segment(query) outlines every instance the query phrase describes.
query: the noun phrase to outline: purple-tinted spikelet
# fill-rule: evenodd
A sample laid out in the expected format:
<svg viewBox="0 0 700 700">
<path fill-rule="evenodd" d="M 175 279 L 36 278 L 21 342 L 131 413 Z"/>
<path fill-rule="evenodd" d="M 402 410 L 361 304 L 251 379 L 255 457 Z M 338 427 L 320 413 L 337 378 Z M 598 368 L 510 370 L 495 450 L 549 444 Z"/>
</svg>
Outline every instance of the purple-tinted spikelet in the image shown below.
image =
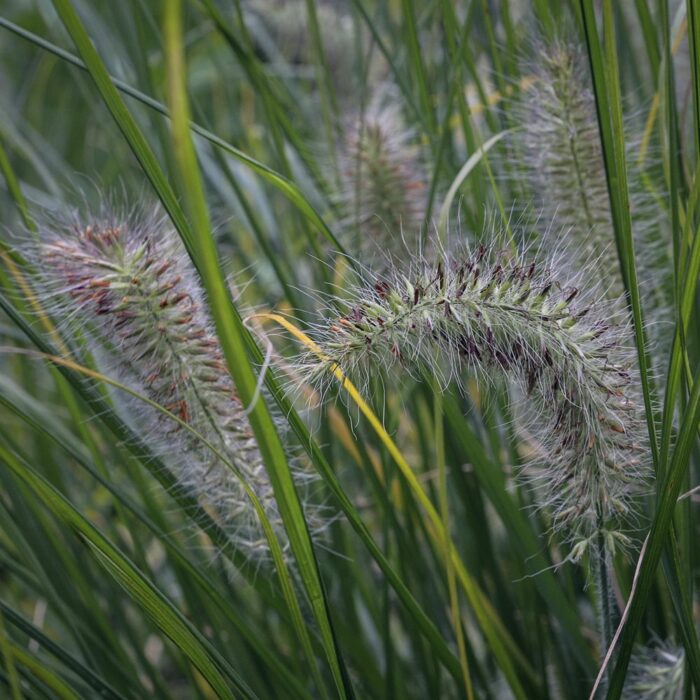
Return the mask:
<svg viewBox="0 0 700 700">
<path fill-rule="evenodd" d="M 121 380 L 187 423 L 233 463 L 259 499 L 283 546 L 287 543 L 272 489 L 245 411 L 226 368 L 218 340 L 212 330 L 201 288 L 180 240 L 163 218 L 139 222 L 137 216 L 125 219 L 104 217 L 54 229 L 39 244 L 37 263 L 45 290 L 56 303 L 55 312 L 70 324 L 77 323 L 87 327 L 100 356 L 118 373 Z M 237 475 L 192 433 L 154 409 L 145 408 L 140 401 L 119 399 L 119 403 L 156 451 L 172 464 L 180 484 L 191 492 L 224 524 L 233 541 L 247 556 L 258 559 L 269 551 L 259 521 Z"/>
<path fill-rule="evenodd" d="M 624 546 L 628 541 L 622 529 L 633 512 L 634 494 L 649 476 L 642 411 L 635 388 L 633 363 L 627 350 L 628 332 L 625 320 L 617 321 L 609 306 L 565 279 L 559 279 L 546 262 L 521 263 L 505 252 L 480 248 L 430 264 L 420 259 L 408 270 L 396 269 L 356 290 L 349 304 L 348 313 L 325 324 L 317 339 L 327 358 L 308 357 L 307 363 L 311 381 L 329 382 L 330 370 L 337 365 L 353 379 L 365 380 L 379 369 L 395 366 L 414 374 L 429 373 L 442 383 L 461 382 L 469 371 L 482 381 L 507 383 L 519 414 L 519 426 L 538 455 L 528 469 L 541 497 L 542 506 L 551 514 L 553 530 L 564 534 L 575 546 L 573 558 L 581 557 L 592 537 L 602 535 L 609 550 Z"/>
<path fill-rule="evenodd" d="M 346 226 L 348 249 L 365 261 L 388 255 L 396 259 L 403 258 L 418 251 L 421 232 L 427 207 L 427 191 L 425 171 L 419 148 L 414 142 L 414 136 L 405 126 L 400 110 L 396 104 L 388 100 L 385 91 L 380 91 L 374 97 L 366 111 L 352 122 L 345 131 L 341 162 L 342 188 L 341 201 L 347 216 Z"/>
</svg>

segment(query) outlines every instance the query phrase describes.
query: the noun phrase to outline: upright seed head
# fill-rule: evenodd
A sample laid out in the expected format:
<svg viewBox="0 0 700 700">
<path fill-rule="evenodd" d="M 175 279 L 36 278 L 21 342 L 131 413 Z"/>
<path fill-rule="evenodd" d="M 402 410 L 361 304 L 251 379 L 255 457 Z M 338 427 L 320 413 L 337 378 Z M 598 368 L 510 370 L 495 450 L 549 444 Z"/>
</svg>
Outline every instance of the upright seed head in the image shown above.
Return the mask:
<svg viewBox="0 0 700 700">
<path fill-rule="evenodd" d="M 88 224 L 78 222 L 48 233 L 38 247 L 37 264 L 48 299 L 56 300 L 55 311 L 66 323 L 87 325 L 99 352 L 115 366 L 124 382 L 190 425 L 239 470 L 240 475 L 256 494 L 284 547 L 286 541 L 274 494 L 244 409 L 233 385 L 206 310 L 203 293 L 180 240 L 163 218 L 146 221 L 101 217 Z M 181 486 L 196 494 L 201 503 L 216 515 L 239 548 L 250 557 L 263 558 L 268 551 L 260 523 L 241 484 L 241 479 L 192 433 L 154 409 L 146 409 L 135 400 L 118 401 L 128 413 L 139 415 L 138 428 L 169 463 L 175 462 L 174 470 Z"/>
<path fill-rule="evenodd" d="M 590 539 L 602 533 L 610 551 L 628 542 L 622 528 L 633 512 L 633 495 L 649 476 L 641 408 L 635 388 L 634 369 L 627 350 L 628 332 L 625 320 L 617 320 L 607 304 L 595 300 L 591 293 L 554 274 L 556 262 L 523 264 L 505 252 L 483 247 L 431 264 L 419 259 L 407 270 L 396 269 L 356 290 L 347 314 L 333 320 L 318 332 L 324 360 L 309 356 L 307 364 L 311 380 L 325 382 L 336 365 L 352 378 L 368 378 L 380 368 L 398 367 L 413 374 L 429 373 L 445 384 L 454 381 L 461 383 L 467 371 L 483 382 L 507 382 L 524 432 L 537 450 L 532 478 L 551 517 L 554 531 L 562 532 L 575 545 L 574 558 L 583 554 Z"/>
<path fill-rule="evenodd" d="M 588 266 L 606 297 L 621 309 L 625 308 L 625 288 L 617 253 L 616 240 L 594 94 L 585 52 L 577 46 L 560 40 L 538 47 L 538 58 L 533 62 L 535 77 L 532 87 L 525 91 L 515 111 L 523 125 L 515 137 L 515 145 L 519 149 L 529 196 L 533 196 L 537 207 L 541 210 L 544 244 L 555 249 L 566 245 L 570 265 L 574 268 Z M 635 254 L 643 305 L 653 340 L 662 355 L 668 347 L 668 333 L 663 330 L 672 298 L 672 267 L 662 232 L 663 228 L 650 177 L 638 164 L 640 141 L 632 120 L 627 118 L 625 123 L 627 179 Z M 587 264 L 591 259 L 597 263 L 591 268 Z"/>
<path fill-rule="evenodd" d="M 560 41 L 541 49 L 535 67 L 536 79 L 531 88 L 524 94 L 521 109 L 522 128 L 518 145 L 522 148 L 528 178 L 548 227 L 550 236 L 566 236 L 578 259 L 599 259 L 598 274 L 602 283 L 609 288 L 611 297 L 620 297 L 624 291 L 614 246 L 614 231 L 594 97 L 590 83 L 585 55 L 576 47 Z"/>
<path fill-rule="evenodd" d="M 427 206 L 427 191 L 425 173 L 419 149 L 413 142 L 413 134 L 405 127 L 400 111 L 395 104 L 386 103 L 385 93 L 380 92 L 374 97 L 365 113 L 357 117 L 345 131 L 341 162 L 342 184 L 341 202 L 347 215 L 346 226 L 349 249 L 364 261 L 388 254 L 399 259 L 417 251 Z"/>
</svg>

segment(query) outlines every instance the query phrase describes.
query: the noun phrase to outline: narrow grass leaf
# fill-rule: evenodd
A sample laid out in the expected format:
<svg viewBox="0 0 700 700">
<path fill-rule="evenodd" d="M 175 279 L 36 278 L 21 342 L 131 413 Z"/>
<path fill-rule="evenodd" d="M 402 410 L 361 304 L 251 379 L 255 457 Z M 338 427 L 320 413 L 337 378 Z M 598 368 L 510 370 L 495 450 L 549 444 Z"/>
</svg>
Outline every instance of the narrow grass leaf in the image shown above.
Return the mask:
<svg viewBox="0 0 700 700">
<path fill-rule="evenodd" d="M 287 459 L 272 418 L 263 400 L 256 399 L 257 381 L 245 349 L 245 329 L 232 304 L 225 280 L 221 271 L 211 232 L 211 227 L 198 165 L 189 130 L 189 111 L 185 83 L 185 66 L 182 48 L 181 9 L 179 2 L 172 1 L 168 6 L 165 18 L 166 48 L 168 59 L 169 96 L 173 118 L 172 124 L 175 153 L 185 191 L 185 200 L 193 226 L 193 246 L 196 252 L 194 259 L 201 261 L 202 277 L 224 354 L 244 405 L 248 406 L 251 423 L 267 466 L 282 516 L 322 637 L 327 658 L 340 696 L 352 695 L 346 675 L 342 669 L 318 568 L 306 523 L 292 479 Z M 319 692 L 323 688 L 318 676 Z"/>
<path fill-rule="evenodd" d="M 118 550 L 68 501 L 34 469 L 7 450 L 4 446 L 0 446 L 0 458 L 8 468 L 25 482 L 52 513 L 76 531 L 90 546 L 94 554 L 159 627 L 187 656 L 200 671 L 221 698 L 235 698 L 223 674 L 229 679 L 244 697 L 255 697 L 230 666 L 192 626 L 163 594 L 135 568 L 131 562 Z"/>
</svg>

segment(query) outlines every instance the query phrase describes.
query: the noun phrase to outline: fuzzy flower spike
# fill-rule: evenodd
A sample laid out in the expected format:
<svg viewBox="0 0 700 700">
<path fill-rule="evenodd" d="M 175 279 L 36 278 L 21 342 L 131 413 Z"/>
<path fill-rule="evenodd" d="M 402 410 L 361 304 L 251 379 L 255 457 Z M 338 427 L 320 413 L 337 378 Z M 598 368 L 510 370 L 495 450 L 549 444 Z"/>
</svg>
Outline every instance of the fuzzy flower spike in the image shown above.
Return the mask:
<svg viewBox="0 0 700 700">
<path fill-rule="evenodd" d="M 398 259 L 405 258 L 407 253 L 416 254 L 427 207 L 427 190 L 425 168 L 421 160 L 420 149 L 413 142 L 414 135 L 406 128 L 399 108 L 388 100 L 387 90 L 376 92 L 365 113 L 359 115 L 346 129 L 342 153 L 342 204 L 347 214 L 348 248 L 365 260 L 388 254 Z"/>
<path fill-rule="evenodd" d="M 516 111 L 523 126 L 515 135 L 523 159 L 524 175 L 547 226 L 546 239 L 556 246 L 558 238 L 567 240 L 573 265 L 581 265 L 594 258 L 598 263 L 592 272 L 609 299 L 623 303 L 624 285 L 615 248 L 615 236 L 594 96 L 585 51 L 576 45 L 559 40 L 539 47 L 533 66 L 535 80 L 531 88 L 524 92 Z M 634 234 L 642 276 L 647 278 L 646 304 L 651 310 L 665 305 L 660 263 L 665 259 L 658 234 L 659 220 L 658 208 L 643 183 L 643 174 L 637 166 L 639 144 L 631 120 L 627 119 L 627 132 L 633 137 L 628 147 L 628 180 Z"/>
<path fill-rule="evenodd" d="M 284 547 L 284 531 L 267 474 L 244 409 L 225 366 L 219 343 L 211 328 L 202 291 L 179 238 L 162 218 L 139 223 L 134 216 L 123 222 L 103 218 L 88 225 L 78 224 L 60 229 L 40 244 L 39 253 L 43 282 L 53 298 L 64 300 L 57 312 L 69 323 L 87 323 L 97 352 L 125 383 L 169 410 L 200 433 L 240 470 L 242 477 L 255 492 Z M 182 487 L 197 495 L 201 503 L 219 517 L 235 544 L 250 558 L 262 558 L 268 551 L 261 526 L 238 477 L 192 434 L 159 412 L 144 407 L 140 402 L 120 399 L 118 403 L 164 458 L 171 463 Z"/>
<path fill-rule="evenodd" d="M 544 507 L 551 513 L 552 527 L 574 545 L 572 558 L 580 558 L 593 538 L 604 539 L 608 552 L 629 543 L 622 524 L 633 513 L 633 493 L 650 474 L 645 459 L 643 421 L 626 344 L 629 335 L 624 321 L 617 322 L 606 306 L 553 274 L 546 263 L 522 264 L 496 249 L 480 248 L 432 265 L 420 260 L 404 273 L 398 269 L 356 291 L 349 313 L 330 322 L 318 335 L 326 360 L 309 360 L 311 378 L 325 382 L 335 364 L 353 378 L 366 378 L 379 368 L 396 365 L 415 374 L 426 373 L 439 377 L 443 383 L 462 380 L 467 371 L 487 382 L 507 382 L 520 417 L 519 424 L 537 452 L 536 465 L 529 465 Z"/>
<path fill-rule="evenodd" d="M 525 97 L 522 135 L 526 166 L 538 182 L 536 191 L 545 194 L 540 201 L 546 219 L 557 224 L 554 228 L 570 238 L 581 256 L 598 258 L 600 262 L 599 275 L 604 282 L 612 285 L 611 294 L 621 296 L 624 291 L 616 256 L 612 247 L 614 243 L 613 226 L 594 98 L 590 87 L 583 53 L 563 42 L 542 49 L 536 66 L 537 80 Z"/>
</svg>

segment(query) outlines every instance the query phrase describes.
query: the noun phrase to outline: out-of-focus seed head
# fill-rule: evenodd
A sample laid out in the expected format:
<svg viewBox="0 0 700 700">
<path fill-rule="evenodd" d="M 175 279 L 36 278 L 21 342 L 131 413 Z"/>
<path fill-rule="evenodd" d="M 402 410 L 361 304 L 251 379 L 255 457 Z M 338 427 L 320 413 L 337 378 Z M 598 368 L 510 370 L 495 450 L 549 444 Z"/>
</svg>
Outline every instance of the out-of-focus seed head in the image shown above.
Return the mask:
<svg viewBox="0 0 700 700">
<path fill-rule="evenodd" d="M 629 669 L 622 696 L 624 700 L 680 700 L 684 697 L 685 675 L 685 657 L 684 650 L 668 644 L 658 644 L 654 646 L 638 648 L 631 658 Z"/>
<path fill-rule="evenodd" d="M 540 48 L 535 64 L 535 80 L 531 88 L 525 92 L 523 98 L 519 144 L 522 148 L 529 183 L 547 225 L 548 235 L 568 237 L 573 254 L 579 259 L 597 258 L 600 262 L 596 273 L 604 286 L 609 288 L 612 297 L 620 297 L 624 290 L 614 246 L 614 232 L 594 97 L 591 88 L 585 54 L 574 45 L 560 42 Z"/>
<path fill-rule="evenodd" d="M 538 45 L 535 59 L 527 65 L 534 73 L 533 85 L 524 91 L 513 111 L 521 127 L 514 132 L 515 153 L 521 160 L 522 168 L 515 168 L 523 178 L 528 199 L 532 198 L 540 215 L 539 230 L 543 231 L 544 243 L 552 248 L 567 247 L 569 264 L 574 270 L 596 260 L 590 270 L 606 297 L 622 308 L 626 307 L 624 282 L 619 262 L 595 100 L 585 51 L 577 45 L 561 40 Z M 668 346 L 668 334 L 662 329 L 670 307 L 672 269 L 659 212 L 657 187 L 647 172 L 639 167 L 640 141 L 633 119 L 627 117 L 625 128 L 628 189 L 637 267 L 643 304 L 651 336 L 661 351 Z M 647 150 L 647 165 L 653 159 Z"/>
<path fill-rule="evenodd" d="M 343 103 L 355 99 L 360 87 L 361 68 L 357 63 L 359 30 L 360 54 L 364 60 L 370 60 L 366 78 L 368 84 L 375 84 L 387 72 L 386 63 L 378 50 L 370 51 L 369 34 L 363 24 L 357 27 L 351 14 L 343 9 L 338 3 L 323 0 L 315 2 L 315 12 L 324 52 L 324 69 L 330 73 L 336 97 Z M 248 3 L 253 34 L 267 58 L 273 61 L 283 60 L 292 66 L 300 66 L 309 71 L 309 76 L 313 75 L 313 67 L 317 60 L 309 22 L 308 6 L 305 0 L 253 0 Z M 257 22 L 264 31 L 257 31 L 252 22 Z"/>
<path fill-rule="evenodd" d="M 424 163 L 411 131 L 406 129 L 401 112 L 396 103 L 388 100 L 386 91 L 380 91 L 375 96 L 365 112 L 355 118 L 346 129 L 341 157 L 342 194 L 341 203 L 346 213 L 345 230 L 348 249 L 366 264 L 378 260 L 383 263 L 387 257 L 401 259 L 418 252 L 427 206 L 427 187 Z"/>
</svg>

